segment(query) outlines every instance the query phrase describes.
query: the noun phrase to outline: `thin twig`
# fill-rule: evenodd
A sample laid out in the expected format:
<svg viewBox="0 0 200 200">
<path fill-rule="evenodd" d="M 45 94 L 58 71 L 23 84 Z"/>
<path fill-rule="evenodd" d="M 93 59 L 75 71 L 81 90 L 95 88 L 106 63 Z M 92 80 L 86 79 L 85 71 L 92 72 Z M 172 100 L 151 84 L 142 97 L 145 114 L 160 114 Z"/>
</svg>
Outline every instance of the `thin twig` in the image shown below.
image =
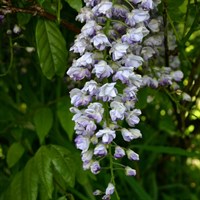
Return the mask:
<svg viewBox="0 0 200 200">
<path fill-rule="evenodd" d="M 57 16 L 54 15 L 45 11 L 44 9 L 37 5 L 30 6 L 29 8 L 20 8 L 9 5 L 5 5 L 7 6 L 2 6 L 0 9 L 0 14 L 6 15 L 7 14 L 23 13 L 30 14 L 34 16 L 38 16 L 43 17 L 50 20 L 55 21 L 57 20 Z M 80 29 L 75 26 L 67 21 L 63 19 L 61 19 L 60 24 L 62 25 L 71 31 L 76 33 L 80 33 Z"/>
</svg>

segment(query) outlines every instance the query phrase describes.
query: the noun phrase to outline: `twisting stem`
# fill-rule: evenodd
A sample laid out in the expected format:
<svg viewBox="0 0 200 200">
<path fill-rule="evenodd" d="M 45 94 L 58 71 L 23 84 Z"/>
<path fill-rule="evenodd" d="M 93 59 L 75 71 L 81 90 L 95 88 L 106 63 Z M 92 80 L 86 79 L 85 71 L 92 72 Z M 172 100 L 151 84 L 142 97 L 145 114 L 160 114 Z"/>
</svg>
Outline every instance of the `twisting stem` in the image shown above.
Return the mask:
<svg viewBox="0 0 200 200">
<path fill-rule="evenodd" d="M 38 16 L 43 17 L 50 20 L 55 21 L 56 21 L 58 16 L 56 16 L 52 14 L 45 11 L 44 9 L 37 5 L 34 5 L 27 8 L 20 8 L 12 6 L 7 4 L 7 5 L 0 7 L 0 14 L 6 15 L 8 14 L 23 13 L 30 14 L 34 16 Z M 67 21 L 63 19 L 60 19 L 60 24 L 62 25 L 71 31 L 75 32 L 76 33 L 80 33 L 80 29 L 75 26 Z"/>
</svg>

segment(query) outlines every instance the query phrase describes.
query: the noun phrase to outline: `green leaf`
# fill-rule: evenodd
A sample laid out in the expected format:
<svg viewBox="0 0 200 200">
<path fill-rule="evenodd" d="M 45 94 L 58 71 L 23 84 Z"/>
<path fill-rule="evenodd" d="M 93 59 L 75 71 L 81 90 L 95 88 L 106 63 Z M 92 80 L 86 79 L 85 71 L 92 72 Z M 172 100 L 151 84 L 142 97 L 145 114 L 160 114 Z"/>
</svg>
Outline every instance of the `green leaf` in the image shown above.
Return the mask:
<svg viewBox="0 0 200 200">
<path fill-rule="evenodd" d="M 25 167 L 23 171 L 23 185 L 25 186 L 23 191 L 25 198 L 25 200 L 36 200 L 38 195 L 38 174 L 36 170 L 36 166 L 34 160 L 35 159 L 30 159 Z"/>
<path fill-rule="evenodd" d="M 47 108 L 42 108 L 40 109 L 35 113 L 34 118 L 34 122 L 37 134 L 39 138 L 40 142 L 40 144 L 42 144 L 45 138 L 45 137 L 49 132 L 52 126 L 53 122 L 53 115 L 51 109 Z"/>
<path fill-rule="evenodd" d="M 74 160 L 72 156 L 71 157 L 71 152 L 69 151 L 65 148 L 60 146 L 55 145 L 51 145 L 47 148 L 49 148 L 49 152 L 51 157 L 53 166 L 57 173 L 61 175 L 61 176 L 64 180 L 66 184 L 72 187 L 74 186 L 75 181 L 75 177 L 76 167 L 74 164 Z"/>
<path fill-rule="evenodd" d="M 138 181 L 133 178 L 131 180 L 130 177 L 126 177 L 126 179 L 125 179 L 131 188 L 131 189 L 135 191 L 135 192 L 138 196 L 140 200 L 152 200 L 152 199 L 149 195 L 138 182 Z"/>
<path fill-rule="evenodd" d="M 44 0 L 37 0 L 37 2 L 41 5 L 46 1 Z"/>
<path fill-rule="evenodd" d="M 23 26 L 24 25 L 25 25 L 30 21 L 31 17 L 31 15 L 30 14 L 18 13 L 17 12 L 17 17 L 19 25 Z"/>
<path fill-rule="evenodd" d="M 65 97 L 67 98 L 64 98 L 60 101 L 58 102 L 57 107 L 57 114 L 61 125 L 68 135 L 69 139 L 72 140 L 74 131 L 74 122 L 72 120 L 73 115 L 69 110 L 69 109 L 71 106 L 69 97 Z"/>
<path fill-rule="evenodd" d="M 70 6 L 71 7 L 77 11 L 78 12 L 79 12 L 83 5 L 82 6 L 82 1 L 80 0 L 65 0 Z"/>
<path fill-rule="evenodd" d="M 23 146 L 18 142 L 14 143 L 13 143 L 8 150 L 7 157 L 7 161 L 9 168 L 10 168 L 16 164 L 22 156 L 23 155 L 25 150 Z"/>
<path fill-rule="evenodd" d="M 55 75 L 63 76 L 65 72 L 66 68 L 66 58 L 67 54 L 66 47 L 66 43 L 58 27 L 55 22 L 52 22 L 47 20 L 43 20 L 39 19 L 37 23 L 36 28 L 36 40 L 38 56 L 40 61 L 40 65 L 43 73 L 48 79 L 53 79 L 51 78 Z"/>
<path fill-rule="evenodd" d="M 150 151 L 157 153 L 164 153 L 168 154 L 181 156 L 194 157 L 200 157 L 200 153 L 198 152 L 190 152 L 190 151 L 175 147 L 169 147 L 161 146 L 145 145 L 134 145 L 134 148 L 137 148 L 145 150 Z"/>
<path fill-rule="evenodd" d="M 65 196 L 61 197 L 56 200 L 67 200 Z"/>
<path fill-rule="evenodd" d="M 17 173 L 14 177 L 8 190 L 5 196 L 5 199 L 13 200 L 26 200 L 24 199 L 23 199 L 22 186 L 23 186 L 22 181 L 22 172 L 18 172 L 20 173 Z"/>
<path fill-rule="evenodd" d="M 41 183 L 46 191 L 48 193 L 46 194 L 50 199 L 52 198 L 53 186 L 53 175 L 51 167 L 52 162 L 51 155 L 50 155 L 48 150 L 46 146 L 42 146 L 37 152 L 34 158 L 34 162 L 36 163 L 36 167 Z"/>
</svg>

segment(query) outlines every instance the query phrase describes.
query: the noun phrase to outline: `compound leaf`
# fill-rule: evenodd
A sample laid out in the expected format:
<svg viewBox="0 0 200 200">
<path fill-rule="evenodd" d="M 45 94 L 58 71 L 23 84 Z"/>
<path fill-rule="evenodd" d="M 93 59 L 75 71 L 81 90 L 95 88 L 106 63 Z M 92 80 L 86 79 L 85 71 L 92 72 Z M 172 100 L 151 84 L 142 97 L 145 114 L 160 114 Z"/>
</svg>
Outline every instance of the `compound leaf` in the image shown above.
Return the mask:
<svg viewBox="0 0 200 200">
<path fill-rule="evenodd" d="M 56 23 L 46 20 L 39 19 L 37 23 L 36 28 L 36 38 L 37 50 L 41 68 L 43 73 L 48 79 L 53 79 L 51 78 L 55 75 L 63 76 L 66 69 L 66 58 L 67 54 L 66 47 L 66 43 Z"/>
</svg>

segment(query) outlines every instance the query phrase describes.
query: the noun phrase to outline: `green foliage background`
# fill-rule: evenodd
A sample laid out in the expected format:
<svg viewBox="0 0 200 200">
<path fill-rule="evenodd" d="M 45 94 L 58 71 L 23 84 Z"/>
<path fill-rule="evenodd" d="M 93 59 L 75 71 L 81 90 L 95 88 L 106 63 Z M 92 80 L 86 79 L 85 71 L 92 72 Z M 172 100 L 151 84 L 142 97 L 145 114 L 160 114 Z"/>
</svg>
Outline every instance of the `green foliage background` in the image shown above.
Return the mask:
<svg viewBox="0 0 200 200">
<path fill-rule="evenodd" d="M 65 76 L 65 72 L 72 62 L 73 56 L 69 51 L 70 45 L 82 26 L 74 20 L 78 12 L 83 5 L 81 0 L 14 0 L 10 1 L 0 1 L 0 11 L 1 15 L 5 10 L 11 10 L 0 23 L 0 168 L 0 200 L 84 200 L 95 199 L 92 193 L 95 188 L 105 189 L 109 175 L 103 172 L 96 177 L 90 173 L 82 170 L 79 151 L 75 149 L 73 142 L 73 128 L 72 115 L 69 111 L 70 105 L 69 90 L 81 83 L 73 83 Z M 200 200 L 200 194 L 200 69 L 200 0 L 163 0 L 159 10 L 161 16 L 167 10 L 168 30 L 172 30 L 176 38 L 178 47 L 171 54 L 179 55 L 184 76 L 180 92 L 174 92 L 167 88 L 160 88 L 156 90 L 144 88 L 139 92 L 139 100 L 137 105 L 142 111 L 141 123 L 137 126 L 143 134 L 143 139 L 132 142 L 129 146 L 140 154 L 140 161 L 133 164 L 137 171 L 137 177 L 126 177 L 122 171 L 116 171 L 117 186 L 121 199 L 138 200 Z M 181 96 L 183 92 L 191 95 L 192 101 L 184 101 Z M 13 33 L 15 23 L 21 27 L 21 33 Z M 29 51 L 28 47 L 33 47 L 35 51 Z"/>
</svg>

